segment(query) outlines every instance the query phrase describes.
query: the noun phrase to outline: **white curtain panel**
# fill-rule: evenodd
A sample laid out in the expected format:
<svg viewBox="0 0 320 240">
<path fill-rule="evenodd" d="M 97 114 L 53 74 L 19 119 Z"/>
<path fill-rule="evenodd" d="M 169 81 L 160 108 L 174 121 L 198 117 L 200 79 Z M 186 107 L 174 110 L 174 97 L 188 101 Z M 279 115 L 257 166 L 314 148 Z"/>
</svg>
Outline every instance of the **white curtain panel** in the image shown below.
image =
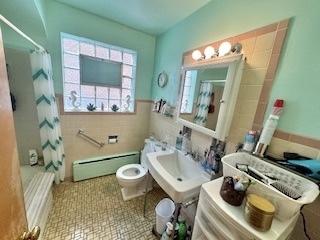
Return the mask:
<svg viewBox="0 0 320 240">
<path fill-rule="evenodd" d="M 194 118 L 194 123 L 195 123 L 201 126 L 205 126 L 207 122 L 207 119 L 209 107 L 211 99 L 211 96 L 213 92 L 213 84 L 208 82 L 209 83 L 202 83 L 200 89 L 200 91 L 197 102 L 196 109 L 197 112 Z"/>
<path fill-rule="evenodd" d="M 65 174 L 64 151 L 59 118 L 54 91 L 52 75 L 52 71 L 51 58 L 49 54 L 45 52 L 33 51 L 30 56 L 32 71 L 35 96 L 37 107 L 39 125 L 41 142 L 46 171 L 54 172 L 55 176 L 55 183 L 59 184 L 60 182 L 64 180 Z"/>
</svg>

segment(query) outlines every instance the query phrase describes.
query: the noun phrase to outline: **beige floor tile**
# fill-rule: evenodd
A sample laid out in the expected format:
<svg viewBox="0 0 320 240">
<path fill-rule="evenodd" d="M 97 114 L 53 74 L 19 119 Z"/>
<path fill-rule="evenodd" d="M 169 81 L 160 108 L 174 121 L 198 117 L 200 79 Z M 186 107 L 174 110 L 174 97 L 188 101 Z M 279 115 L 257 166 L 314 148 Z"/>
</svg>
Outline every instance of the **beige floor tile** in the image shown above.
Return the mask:
<svg viewBox="0 0 320 240">
<path fill-rule="evenodd" d="M 151 234 L 151 229 L 155 221 L 155 215 L 154 210 L 157 203 L 166 196 L 165 192 L 160 188 L 156 188 L 148 194 L 147 209 L 147 217 L 143 218 L 143 197 L 139 197 L 129 201 L 123 201 L 118 183 L 115 175 L 102 177 L 74 183 L 72 182 L 66 182 L 54 187 L 53 193 L 54 199 L 54 204 L 49 216 L 43 239 L 48 240 L 58 239 L 65 240 L 96 240 L 100 239 L 107 240 L 124 239 L 122 240 L 145 239 L 151 240 L 156 238 Z"/>
</svg>

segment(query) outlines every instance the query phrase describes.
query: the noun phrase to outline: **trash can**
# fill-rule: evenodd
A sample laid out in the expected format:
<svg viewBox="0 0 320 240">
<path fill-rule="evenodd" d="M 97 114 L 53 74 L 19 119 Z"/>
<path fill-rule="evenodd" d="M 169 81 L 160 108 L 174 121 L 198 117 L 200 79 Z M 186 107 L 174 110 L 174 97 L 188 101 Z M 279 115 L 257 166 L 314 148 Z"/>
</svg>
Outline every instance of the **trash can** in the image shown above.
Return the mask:
<svg viewBox="0 0 320 240">
<path fill-rule="evenodd" d="M 166 229 L 166 223 L 170 221 L 171 218 L 174 213 L 175 209 L 175 205 L 173 201 L 172 200 L 168 198 L 164 198 L 158 203 L 155 209 L 156 213 L 156 231 L 160 234 L 162 234 Z"/>
</svg>

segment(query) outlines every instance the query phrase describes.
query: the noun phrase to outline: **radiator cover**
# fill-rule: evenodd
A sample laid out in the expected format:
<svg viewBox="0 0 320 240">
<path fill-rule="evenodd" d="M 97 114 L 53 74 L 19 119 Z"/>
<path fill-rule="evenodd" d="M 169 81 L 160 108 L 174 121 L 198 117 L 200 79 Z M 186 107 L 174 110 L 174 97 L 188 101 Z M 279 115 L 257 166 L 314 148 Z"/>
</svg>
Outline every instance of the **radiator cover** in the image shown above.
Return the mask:
<svg viewBox="0 0 320 240">
<path fill-rule="evenodd" d="M 82 160 L 78 160 L 73 162 L 73 181 L 79 181 L 83 180 L 97 177 L 116 173 L 117 169 L 124 165 L 129 164 L 139 163 L 140 153 L 138 152 L 130 152 L 126 153 L 104 156 L 91 158 Z"/>
</svg>

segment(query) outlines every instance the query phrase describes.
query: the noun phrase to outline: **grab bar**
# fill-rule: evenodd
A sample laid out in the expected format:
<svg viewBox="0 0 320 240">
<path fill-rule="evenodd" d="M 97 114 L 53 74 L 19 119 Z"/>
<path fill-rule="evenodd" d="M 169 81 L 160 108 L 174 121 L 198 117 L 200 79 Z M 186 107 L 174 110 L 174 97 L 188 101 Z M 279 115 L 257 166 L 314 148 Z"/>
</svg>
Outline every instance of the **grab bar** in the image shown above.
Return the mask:
<svg viewBox="0 0 320 240">
<path fill-rule="evenodd" d="M 106 144 L 102 142 L 99 142 L 91 137 L 84 133 L 84 130 L 80 129 L 79 128 L 78 135 L 83 136 L 85 140 L 90 141 L 90 142 L 95 144 L 99 146 L 100 148 L 104 146 Z"/>
</svg>

